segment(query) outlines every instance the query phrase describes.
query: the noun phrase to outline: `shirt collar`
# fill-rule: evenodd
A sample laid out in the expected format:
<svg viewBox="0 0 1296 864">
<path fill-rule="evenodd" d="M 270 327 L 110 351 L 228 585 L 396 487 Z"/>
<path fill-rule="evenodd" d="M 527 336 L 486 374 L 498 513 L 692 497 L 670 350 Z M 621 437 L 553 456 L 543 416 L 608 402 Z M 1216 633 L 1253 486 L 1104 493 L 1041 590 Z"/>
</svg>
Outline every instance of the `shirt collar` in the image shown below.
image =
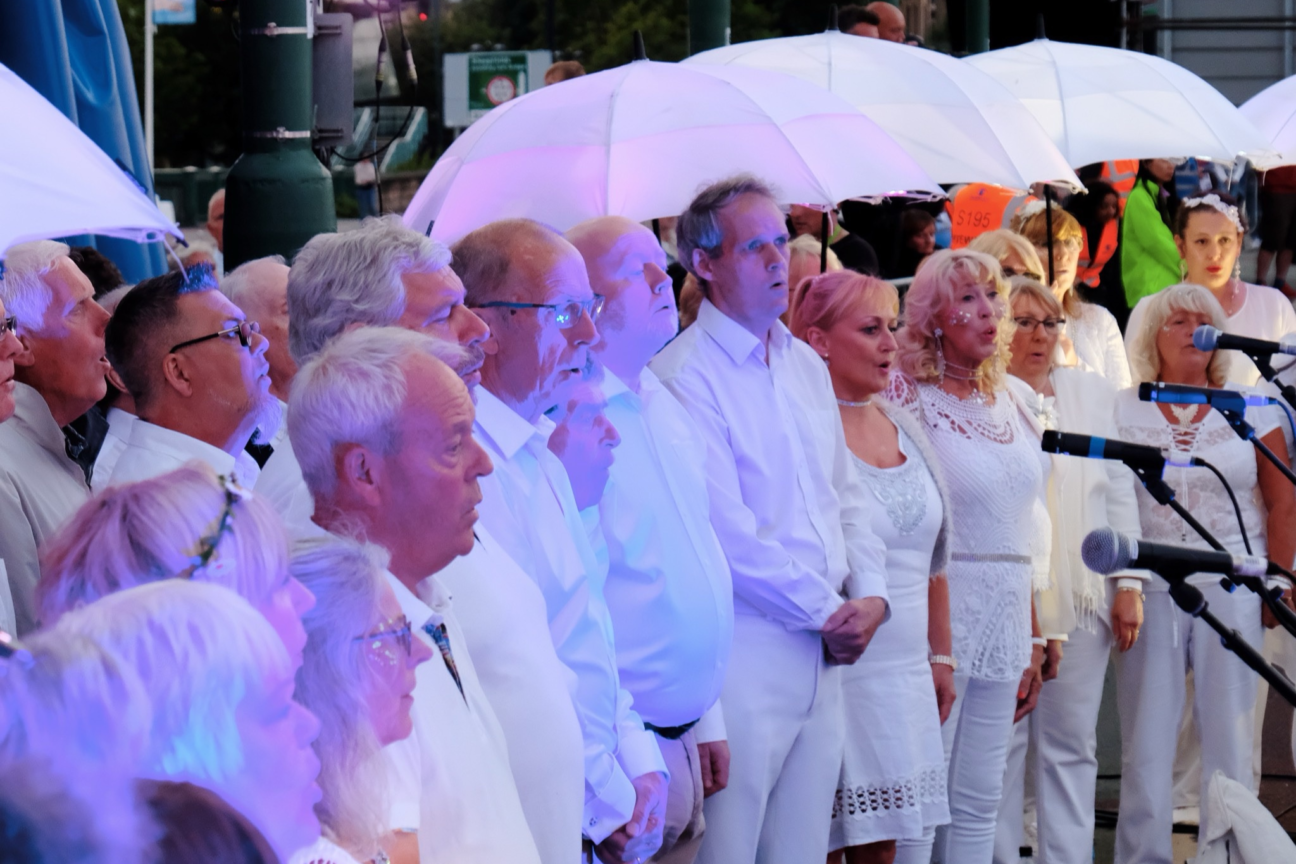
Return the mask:
<svg viewBox="0 0 1296 864">
<path fill-rule="evenodd" d="M 640 404 L 640 398 L 620 377 L 605 368 L 602 386 L 603 394 L 610 404 L 618 399 L 623 399 L 636 406 Z M 646 375 L 652 375 L 646 368 L 640 377 L 641 387 Z"/>
<path fill-rule="evenodd" d="M 695 324 L 700 326 L 731 358 L 735 364 L 742 364 L 749 357 L 763 348 L 761 340 L 716 307 L 708 299 L 704 299 L 700 307 Z M 791 336 L 790 332 L 781 321 L 775 321 L 769 335 L 770 348 L 785 348 Z"/>
<path fill-rule="evenodd" d="M 235 457 L 212 445 L 186 434 L 139 419 L 132 425 L 129 444 L 145 450 L 171 454 L 182 461 L 198 459 L 208 464 L 219 474 L 229 475 L 237 465 Z"/>
<path fill-rule="evenodd" d="M 10 421 L 28 429 L 32 438 L 44 449 L 55 455 L 57 459 L 76 465 L 68 456 L 64 433 L 53 417 L 48 405 L 43 396 L 31 386 L 15 381 L 14 388 L 15 414 Z"/>
<path fill-rule="evenodd" d="M 479 386 L 477 390 L 476 419 L 477 425 L 504 458 L 509 461 L 523 448 L 532 437 L 541 434 L 536 427 L 529 423 L 516 412 L 488 390 Z"/>
</svg>

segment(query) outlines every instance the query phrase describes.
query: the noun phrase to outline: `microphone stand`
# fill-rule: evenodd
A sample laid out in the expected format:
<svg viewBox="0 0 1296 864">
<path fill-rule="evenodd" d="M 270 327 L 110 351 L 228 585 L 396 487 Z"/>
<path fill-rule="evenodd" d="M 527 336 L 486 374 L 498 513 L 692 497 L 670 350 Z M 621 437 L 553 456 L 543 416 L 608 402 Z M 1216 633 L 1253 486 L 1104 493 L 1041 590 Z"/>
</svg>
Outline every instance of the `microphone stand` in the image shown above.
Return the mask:
<svg viewBox="0 0 1296 864">
<path fill-rule="evenodd" d="M 1292 408 L 1296 410 L 1296 388 L 1290 384 L 1276 381 L 1277 372 L 1272 365 L 1272 354 L 1267 353 L 1243 351 L 1250 358 L 1265 379 L 1276 386 L 1279 390 L 1282 397 Z"/>
<path fill-rule="evenodd" d="M 1172 571 L 1167 573 L 1157 570 L 1158 574 L 1170 584 L 1169 593 L 1179 607 L 1191 615 L 1204 621 L 1218 633 L 1224 646 L 1264 679 L 1291 705 L 1296 706 L 1296 688 L 1284 674 L 1265 661 L 1261 654 L 1245 640 L 1237 630 L 1228 627 L 1209 611 L 1209 605 L 1198 588 L 1186 581 L 1187 573 Z"/>
<path fill-rule="evenodd" d="M 1229 552 L 1175 497 L 1174 491 L 1164 480 L 1161 474 L 1164 466 L 1158 468 L 1146 464 L 1137 466 L 1129 466 L 1155 501 L 1172 509 L 1210 546 L 1217 551 Z M 1282 591 L 1277 588 L 1270 590 L 1261 577 L 1238 575 L 1221 577 L 1221 585 L 1231 593 L 1239 583 L 1259 595 L 1266 606 L 1289 634 L 1296 637 L 1296 613 L 1281 600 Z M 1282 571 L 1291 578 L 1291 573 Z"/>
<path fill-rule="evenodd" d="M 1244 412 L 1213 405 L 1224 417 L 1228 423 L 1243 440 L 1250 441 L 1260 453 L 1266 457 L 1292 484 L 1296 486 L 1296 473 L 1279 459 L 1255 434 L 1254 428 L 1245 420 Z"/>
</svg>

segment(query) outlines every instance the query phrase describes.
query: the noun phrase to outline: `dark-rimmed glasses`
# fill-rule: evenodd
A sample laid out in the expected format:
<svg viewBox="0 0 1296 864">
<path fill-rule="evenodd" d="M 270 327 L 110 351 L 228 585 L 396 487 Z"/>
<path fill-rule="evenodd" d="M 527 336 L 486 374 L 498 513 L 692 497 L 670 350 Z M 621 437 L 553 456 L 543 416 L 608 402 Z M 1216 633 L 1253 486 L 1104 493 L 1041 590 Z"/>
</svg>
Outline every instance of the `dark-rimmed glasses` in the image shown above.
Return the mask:
<svg viewBox="0 0 1296 864">
<path fill-rule="evenodd" d="M 1029 334 L 1034 333 L 1037 328 L 1042 325 L 1045 332 L 1050 335 L 1057 333 L 1060 327 L 1066 323 L 1066 319 L 1050 317 L 1042 320 L 1025 316 L 1013 318 L 1019 331 Z"/>
<path fill-rule="evenodd" d="M 605 299 L 603 295 L 595 294 L 591 300 L 571 301 L 560 304 L 546 304 L 493 301 L 476 305 L 471 308 L 502 308 L 514 310 L 527 309 L 553 309 L 555 323 L 561 329 L 568 329 L 578 322 L 583 312 L 589 315 L 592 321 L 596 321 L 604 305 Z"/>
<path fill-rule="evenodd" d="M 3 338 L 6 334 L 12 333 L 16 336 L 17 321 L 16 316 L 7 316 L 0 319 L 0 338 Z"/>
<path fill-rule="evenodd" d="M 232 335 L 236 336 L 242 348 L 249 348 L 253 334 L 260 334 L 259 322 L 246 320 L 240 322 L 234 327 L 226 329 L 179 343 L 171 347 L 168 353 L 173 353 L 183 348 L 207 341 Z"/>
</svg>

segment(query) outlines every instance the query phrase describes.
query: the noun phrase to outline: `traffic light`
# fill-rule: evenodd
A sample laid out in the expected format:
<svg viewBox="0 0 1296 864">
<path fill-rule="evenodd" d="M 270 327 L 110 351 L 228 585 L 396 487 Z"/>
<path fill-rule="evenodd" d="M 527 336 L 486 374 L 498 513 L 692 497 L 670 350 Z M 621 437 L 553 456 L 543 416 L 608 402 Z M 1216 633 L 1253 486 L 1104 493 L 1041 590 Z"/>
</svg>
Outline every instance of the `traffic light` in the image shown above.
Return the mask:
<svg viewBox="0 0 1296 864">
<path fill-rule="evenodd" d="M 431 13 L 431 4 L 432 0 L 417 0 L 417 11 L 418 19 L 422 22 L 429 20 Z"/>
</svg>

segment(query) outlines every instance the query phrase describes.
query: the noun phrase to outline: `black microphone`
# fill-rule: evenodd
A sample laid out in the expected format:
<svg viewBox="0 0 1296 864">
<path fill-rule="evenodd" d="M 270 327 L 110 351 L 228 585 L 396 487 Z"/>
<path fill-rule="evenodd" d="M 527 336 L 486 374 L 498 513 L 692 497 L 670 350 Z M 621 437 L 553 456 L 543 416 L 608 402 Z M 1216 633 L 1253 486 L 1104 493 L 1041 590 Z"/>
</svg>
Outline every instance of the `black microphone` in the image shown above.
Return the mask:
<svg viewBox="0 0 1296 864">
<path fill-rule="evenodd" d="M 1082 560 L 1091 570 L 1104 575 L 1127 569 L 1167 570 L 1183 574 L 1203 572 L 1220 573 L 1229 576 L 1263 576 L 1277 572 L 1266 559 L 1255 556 L 1235 555 L 1227 552 L 1201 549 L 1137 540 L 1108 527 L 1094 530 L 1087 535 L 1082 544 Z"/>
<path fill-rule="evenodd" d="M 1202 465 L 1201 460 L 1195 457 L 1188 462 L 1174 461 L 1166 457 L 1160 449 L 1151 446 L 1092 436 L 1048 430 L 1043 433 L 1041 445 L 1044 452 L 1065 454 L 1087 458 L 1119 460 L 1131 468 L 1150 468 L 1158 472 L 1167 464 L 1177 467 L 1188 467 Z"/>
<path fill-rule="evenodd" d="M 1221 410 L 1228 410 L 1243 413 L 1249 407 L 1255 407 L 1277 404 L 1278 400 L 1261 394 L 1245 393 L 1239 391 L 1155 382 L 1144 382 L 1139 385 L 1138 396 L 1141 401 L 1165 404 L 1205 404 Z"/>
<path fill-rule="evenodd" d="M 1210 325 L 1203 324 L 1194 331 L 1193 338 L 1194 345 L 1199 351 L 1208 352 L 1216 350 L 1237 350 L 1245 353 L 1266 355 L 1279 354 L 1296 355 L 1296 336 L 1289 335 L 1276 342 L 1226 333 Z"/>
</svg>

